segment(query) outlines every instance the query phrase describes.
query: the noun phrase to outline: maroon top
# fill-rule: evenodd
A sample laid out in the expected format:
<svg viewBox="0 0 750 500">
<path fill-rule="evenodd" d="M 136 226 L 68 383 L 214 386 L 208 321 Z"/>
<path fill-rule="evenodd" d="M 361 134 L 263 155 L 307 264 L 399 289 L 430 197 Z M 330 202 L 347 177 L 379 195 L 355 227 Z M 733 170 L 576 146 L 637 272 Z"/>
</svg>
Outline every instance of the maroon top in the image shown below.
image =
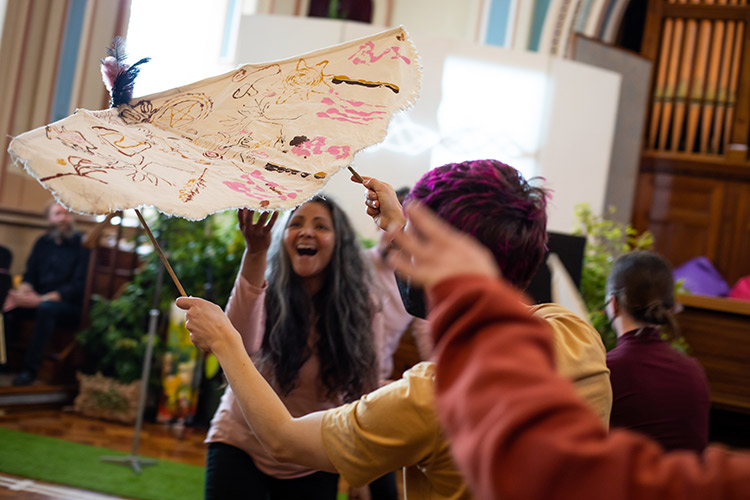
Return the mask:
<svg viewBox="0 0 750 500">
<path fill-rule="evenodd" d="M 660 443 L 666 450 L 679 449 L 689 449 L 702 452 L 708 441 L 710 400 L 709 390 L 704 370 L 696 360 L 677 351 L 660 338 L 657 328 L 645 328 L 637 335 L 638 330 L 630 331 L 619 337 L 617 346 L 607 354 L 607 364 L 611 371 L 611 380 L 613 392 L 613 403 L 610 421 L 611 426 L 626 428 L 644 433 Z"/>
</svg>

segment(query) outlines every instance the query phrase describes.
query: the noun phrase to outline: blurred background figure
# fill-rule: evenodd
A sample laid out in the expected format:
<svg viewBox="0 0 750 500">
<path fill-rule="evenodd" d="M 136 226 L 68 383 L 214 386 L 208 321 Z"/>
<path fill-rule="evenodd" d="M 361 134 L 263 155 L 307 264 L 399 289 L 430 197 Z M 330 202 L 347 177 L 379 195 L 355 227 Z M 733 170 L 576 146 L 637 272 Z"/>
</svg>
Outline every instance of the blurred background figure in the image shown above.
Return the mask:
<svg viewBox="0 0 750 500">
<path fill-rule="evenodd" d="M 21 320 L 34 319 L 33 333 L 23 361 L 22 370 L 12 381 L 15 386 L 29 385 L 34 382 L 46 348 L 58 326 L 75 326 L 80 320 L 82 304 L 88 266 L 89 250 L 82 245 L 82 234 L 75 229 L 72 215 L 64 206 L 52 201 L 44 210 L 49 230 L 35 242 L 27 262 L 22 281 L 17 289 L 10 290 L 4 301 L 3 310 L 6 335 L 9 343 L 17 341 L 20 333 Z"/>
<path fill-rule="evenodd" d="M 660 255 L 647 251 L 634 251 L 617 258 L 607 282 L 606 312 L 617 334 L 617 346 L 606 355 L 613 391 L 613 402 L 610 423 L 612 427 L 620 427 L 642 432 L 660 443 L 666 450 L 689 449 L 701 452 L 708 443 L 710 402 L 708 383 L 703 369 L 696 360 L 679 352 L 662 338 L 662 327 L 669 338 L 676 338 L 679 334 L 673 314 L 674 305 L 672 268 Z"/>
<path fill-rule="evenodd" d="M 8 293 L 12 286 L 12 279 L 10 275 L 10 268 L 12 261 L 12 252 L 6 247 L 0 245 L 0 304 L 4 304 Z M 0 371 L 7 372 L 7 355 L 2 315 L 2 310 L 0 310 Z"/>
</svg>

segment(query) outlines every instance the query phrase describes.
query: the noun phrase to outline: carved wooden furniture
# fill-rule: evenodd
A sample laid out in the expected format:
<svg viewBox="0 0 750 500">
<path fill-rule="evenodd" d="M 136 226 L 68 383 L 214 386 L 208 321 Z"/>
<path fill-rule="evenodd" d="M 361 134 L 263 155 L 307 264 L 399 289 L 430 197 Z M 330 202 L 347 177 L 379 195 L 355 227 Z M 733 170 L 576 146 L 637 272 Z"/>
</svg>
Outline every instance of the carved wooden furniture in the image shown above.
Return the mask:
<svg viewBox="0 0 750 500">
<path fill-rule="evenodd" d="M 691 349 L 691 354 L 697 358 L 705 370 L 709 381 L 712 402 L 714 407 L 739 411 L 750 414 L 750 302 L 709 297 L 683 295 L 678 297 L 678 301 L 684 306 L 684 310 L 676 316 L 681 330 Z"/>
<path fill-rule="evenodd" d="M 676 267 L 695 257 L 707 256 L 731 287 L 740 278 L 750 274 L 750 109 L 750 8 L 745 0 L 655 0 L 649 2 L 641 54 L 654 62 L 652 89 L 632 221 L 638 231 L 650 230 L 655 236 L 655 248 Z M 686 338 L 708 375 L 714 407 L 750 413 L 750 304 L 721 298 L 681 297 L 686 309 L 677 317 Z"/>
</svg>

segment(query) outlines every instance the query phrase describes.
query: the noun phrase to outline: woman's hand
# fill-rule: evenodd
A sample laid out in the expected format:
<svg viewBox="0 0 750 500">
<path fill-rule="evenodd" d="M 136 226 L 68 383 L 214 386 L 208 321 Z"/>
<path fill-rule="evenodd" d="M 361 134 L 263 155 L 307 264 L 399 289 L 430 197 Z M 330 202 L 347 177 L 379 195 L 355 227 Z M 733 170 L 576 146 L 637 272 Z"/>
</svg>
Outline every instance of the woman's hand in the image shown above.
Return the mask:
<svg viewBox="0 0 750 500">
<path fill-rule="evenodd" d="M 262 212 L 257 221 L 253 221 L 255 213 L 253 210 L 245 209 L 238 210 L 238 217 L 239 227 L 245 240 L 248 253 L 254 254 L 267 251 L 271 242 L 271 231 L 278 217 L 278 211 L 270 212 Z"/>
<path fill-rule="evenodd" d="M 190 332 L 191 341 L 200 349 L 216 354 L 224 349 L 231 348 L 242 348 L 242 341 L 240 335 L 233 326 L 222 309 L 217 305 L 203 299 L 195 297 L 178 297 L 175 304 L 180 308 L 186 310 L 186 327 Z"/>
<path fill-rule="evenodd" d="M 406 221 L 402 208 L 395 191 L 389 184 L 374 178 L 368 177 L 363 177 L 364 181 L 364 185 L 367 189 L 365 196 L 366 213 L 372 218 L 379 228 L 385 230 L 390 227 L 403 227 Z M 355 182 L 359 182 L 353 175 L 351 180 Z"/>
</svg>

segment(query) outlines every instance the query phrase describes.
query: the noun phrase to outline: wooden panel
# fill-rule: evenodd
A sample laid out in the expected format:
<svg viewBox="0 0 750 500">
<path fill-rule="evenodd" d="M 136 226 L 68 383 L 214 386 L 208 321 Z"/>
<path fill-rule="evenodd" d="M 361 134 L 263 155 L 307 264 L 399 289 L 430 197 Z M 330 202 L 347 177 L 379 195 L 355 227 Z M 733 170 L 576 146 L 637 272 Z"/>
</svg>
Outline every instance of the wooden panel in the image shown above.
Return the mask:
<svg viewBox="0 0 750 500">
<path fill-rule="evenodd" d="M 722 307 L 714 309 L 712 301 L 702 301 L 702 297 L 688 297 L 683 299 L 677 298 L 686 307 L 677 317 L 682 333 L 692 350 L 691 354 L 696 357 L 706 371 L 711 391 L 712 402 L 714 406 L 750 413 L 750 303 L 713 298 L 713 301 L 732 302 L 735 308 Z"/>
<path fill-rule="evenodd" d="M 690 259 L 700 256 L 707 256 L 731 287 L 742 276 L 750 275 L 750 183 L 741 178 L 726 180 L 675 174 L 659 171 L 655 173 L 641 173 L 633 218 L 634 227 L 640 231 L 649 230 L 655 235 L 655 249 L 664 255 L 675 267 Z"/>
<path fill-rule="evenodd" d="M 720 239 L 718 243 L 717 257 L 715 265 L 720 272 L 732 287 L 739 278 L 750 275 L 750 184 L 727 183 L 724 200 L 724 207 L 722 223 L 719 229 Z"/>
<path fill-rule="evenodd" d="M 648 229 L 654 234 L 656 250 L 664 255 L 676 266 L 696 256 L 705 256 L 714 261 L 717 257 L 716 252 L 720 225 L 722 218 L 722 203 L 725 187 L 723 182 L 706 179 L 693 179 L 688 177 L 663 174 L 650 175 L 650 202 L 646 205 L 648 209 L 641 217 L 639 223 L 640 229 Z"/>
</svg>

